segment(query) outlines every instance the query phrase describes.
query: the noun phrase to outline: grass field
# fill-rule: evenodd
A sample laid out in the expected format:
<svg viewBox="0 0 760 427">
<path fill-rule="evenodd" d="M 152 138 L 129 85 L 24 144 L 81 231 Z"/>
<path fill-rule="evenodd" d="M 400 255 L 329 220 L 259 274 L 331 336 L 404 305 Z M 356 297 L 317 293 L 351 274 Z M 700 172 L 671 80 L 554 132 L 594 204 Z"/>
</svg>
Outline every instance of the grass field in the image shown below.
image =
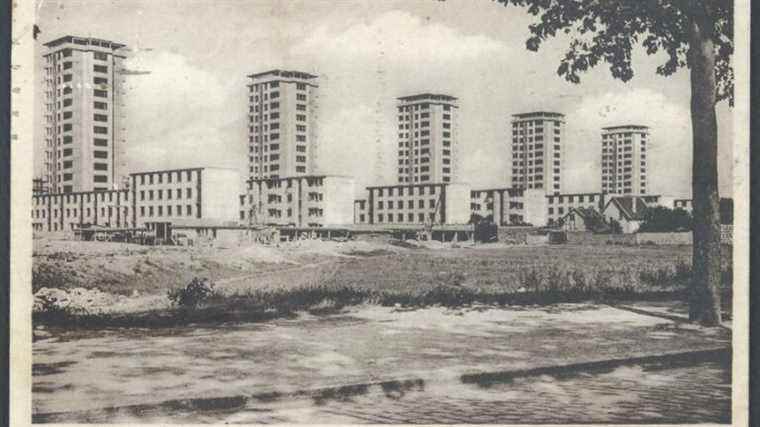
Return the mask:
<svg viewBox="0 0 760 427">
<path fill-rule="evenodd" d="M 276 247 L 255 246 L 229 249 L 137 247 L 89 242 L 64 245 L 60 243 L 48 243 L 36 252 L 33 285 L 35 291 L 44 287 L 62 289 L 87 288 L 119 295 L 122 302 L 136 291 L 154 296 L 130 310 L 133 317 L 139 312 L 173 311 L 167 293 L 183 287 L 194 277 L 207 277 L 215 284 L 214 291 L 194 314 L 182 309 L 183 321 L 210 319 L 249 320 L 301 310 L 328 310 L 367 302 L 385 305 L 423 306 L 440 304 L 452 306 L 475 303 L 496 304 L 529 304 L 592 300 L 653 298 L 681 295 L 689 282 L 691 246 L 626 246 L 610 245 L 492 246 L 417 248 L 401 247 L 393 242 L 314 242 Z M 730 247 L 724 247 L 724 285 L 730 290 Z M 77 315 L 104 311 L 89 309 L 93 298 L 85 296 Z M 110 302 L 106 297 L 101 304 L 110 305 L 117 313 L 119 302 Z"/>
</svg>

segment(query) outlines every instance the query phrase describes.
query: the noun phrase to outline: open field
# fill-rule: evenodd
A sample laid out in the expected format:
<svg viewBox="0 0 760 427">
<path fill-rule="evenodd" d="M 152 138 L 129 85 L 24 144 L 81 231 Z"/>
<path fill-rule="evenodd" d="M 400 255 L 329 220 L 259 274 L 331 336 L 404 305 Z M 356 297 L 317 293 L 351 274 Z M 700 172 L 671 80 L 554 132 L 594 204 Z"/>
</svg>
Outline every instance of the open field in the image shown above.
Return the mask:
<svg viewBox="0 0 760 427">
<path fill-rule="evenodd" d="M 35 242 L 33 289 L 37 296 L 36 312 L 64 309 L 66 315 L 143 313 L 175 310 L 167 292 L 186 286 L 194 277 L 208 278 L 215 286 L 208 298 L 192 308 L 196 311 L 208 310 L 207 314 L 182 314 L 186 320 L 258 320 L 303 310 L 328 310 L 368 302 L 383 305 L 422 306 L 437 305 L 453 306 L 477 303 L 505 305 L 644 298 L 681 297 L 688 281 L 691 246 L 554 245 L 550 246 L 465 245 L 454 247 L 431 242 L 426 244 L 382 240 L 338 242 L 309 241 L 286 243 L 270 247 L 255 245 L 226 248 L 178 247 L 151 247 L 123 244 L 42 240 Z M 730 250 L 725 250 L 724 263 L 728 274 Z M 730 286 L 730 273 L 723 280 Z"/>
</svg>

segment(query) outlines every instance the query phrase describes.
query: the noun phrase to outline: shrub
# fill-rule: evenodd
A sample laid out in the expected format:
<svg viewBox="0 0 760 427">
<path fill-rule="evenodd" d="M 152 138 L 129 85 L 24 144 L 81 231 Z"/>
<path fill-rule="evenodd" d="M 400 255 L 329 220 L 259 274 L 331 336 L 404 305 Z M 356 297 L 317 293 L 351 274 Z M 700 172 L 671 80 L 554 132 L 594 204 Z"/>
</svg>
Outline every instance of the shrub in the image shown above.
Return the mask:
<svg viewBox="0 0 760 427">
<path fill-rule="evenodd" d="M 205 302 L 215 293 L 214 288 L 214 284 L 206 279 L 193 278 L 191 282 L 184 288 L 175 289 L 168 291 L 168 297 L 172 302 L 172 304 L 183 308 L 196 308 Z"/>
</svg>

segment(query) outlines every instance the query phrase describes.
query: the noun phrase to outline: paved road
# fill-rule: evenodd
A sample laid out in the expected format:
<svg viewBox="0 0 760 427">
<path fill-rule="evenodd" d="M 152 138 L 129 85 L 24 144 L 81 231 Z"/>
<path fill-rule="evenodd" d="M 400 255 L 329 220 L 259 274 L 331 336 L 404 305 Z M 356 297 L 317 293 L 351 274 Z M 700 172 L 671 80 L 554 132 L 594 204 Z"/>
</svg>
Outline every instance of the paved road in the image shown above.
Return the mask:
<svg viewBox="0 0 760 427">
<path fill-rule="evenodd" d="M 684 361 L 666 366 L 653 364 L 625 366 L 557 375 L 528 376 L 506 381 L 472 384 L 446 382 L 436 383 L 412 382 L 404 384 L 366 387 L 297 399 L 276 397 L 251 399 L 198 399 L 191 404 L 178 402 L 117 408 L 37 418 L 35 422 L 51 422 L 230 423 L 261 424 L 282 423 L 365 424 L 391 424 L 400 423 L 423 424 L 497 423 L 520 424 L 550 423 L 730 423 L 730 364 L 723 360 Z"/>
<path fill-rule="evenodd" d="M 56 333 L 34 343 L 33 388 L 34 421 L 38 422 L 241 423 L 291 422 L 357 423 L 434 422 L 438 423 L 479 422 L 503 423 L 588 422 L 710 422 L 728 420 L 730 385 L 728 362 L 701 359 L 677 366 L 618 366 L 595 371 L 582 370 L 575 376 L 535 375 L 532 369 L 730 346 L 730 331 L 722 328 L 707 329 L 619 309 L 581 304 L 536 308 L 449 310 L 438 308 L 405 311 L 369 306 L 332 316 L 303 316 L 258 324 L 229 325 L 213 328 L 185 328 L 153 330 L 128 329 Z M 290 392 L 418 378 L 418 382 L 356 387 L 336 393 L 323 393 L 313 398 L 281 398 Z M 461 380 L 474 373 L 529 370 L 533 376 L 519 376 L 512 381 L 472 384 Z"/>
</svg>

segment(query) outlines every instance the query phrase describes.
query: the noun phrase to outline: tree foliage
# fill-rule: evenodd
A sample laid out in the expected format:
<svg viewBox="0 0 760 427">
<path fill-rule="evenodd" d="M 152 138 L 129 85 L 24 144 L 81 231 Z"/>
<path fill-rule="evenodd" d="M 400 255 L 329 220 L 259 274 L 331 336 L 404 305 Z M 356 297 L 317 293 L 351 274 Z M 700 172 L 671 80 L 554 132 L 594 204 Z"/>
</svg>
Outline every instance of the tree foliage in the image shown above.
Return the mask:
<svg viewBox="0 0 760 427">
<path fill-rule="evenodd" d="M 645 209 L 643 216 L 643 221 L 639 229 L 640 232 L 671 232 L 688 231 L 692 229 L 692 216 L 686 211 L 682 209 L 670 209 L 666 207 L 658 206 Z"/>
<path fill-rule="evenodd" d="M 672 75 L 680 68 L 689 67 L 689 26 L 692 18 L 712 23 L 712 39 L 715 45 L 716 63 L 715 71 L 717 100 L 727 100 L 733 106 L 734 77 L 731 64 L 734 47 L 733 1 L 723 0 L 494 0 L 505 6 L 513 5 L 525 7 L 530 14 L 539 18 L 529 28 L 531 35 L 525 43 L 528 50 L 537 51 L 545 40 L 564 33 L 570 37 L 569 48 L 560 62 L 556 73 L 573 83 L 580 83 L 579 74 L 604 62 L 608 63 L 612 76 L 623 81 L 629 81 L 634 75 L 631 59 L 633 49 L 638 46 L 643 47 L 649 56 L 663 51 L 668 59 L 657 68 L 657 73 L 664 76 Z"/>
</svg>

